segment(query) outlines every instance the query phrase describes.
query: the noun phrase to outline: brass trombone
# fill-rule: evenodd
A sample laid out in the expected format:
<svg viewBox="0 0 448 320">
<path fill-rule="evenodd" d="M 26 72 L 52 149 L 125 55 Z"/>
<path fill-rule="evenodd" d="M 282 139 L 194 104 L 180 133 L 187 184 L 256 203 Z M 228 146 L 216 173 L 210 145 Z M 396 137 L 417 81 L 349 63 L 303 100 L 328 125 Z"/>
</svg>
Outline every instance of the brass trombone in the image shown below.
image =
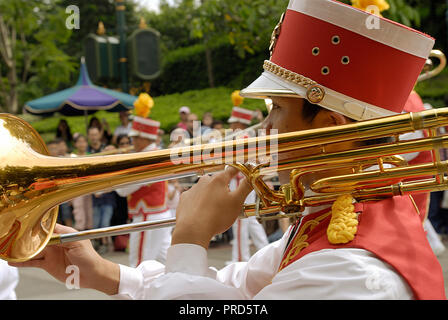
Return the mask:
<svg viewBox="0 0 448 320">
<path fill-rule="evenodd" d="M 419 76 L 417 82 L 421 82 L 422 81 L 427 80 L 436 76 L 441 72 L 442 72 L 446 65 L 447 60 L 445 56 L 442 51 L 438 50 L 431 50 L 429 57 L 426 62 L 422 72 Z M 439 60 L 439 64 L 435 67 L 433 62 L 431 58 L 434 58 Z"/>
<path fill-rule="evenodd" d="M 102 156 L 67 158 L 50 157 L 43 141 L 34 129 L 21 119 L 8 114 L 0 114 L 0 258 L 10 261 L 23 261 L 33 258 L 48 244 L 95 238 L 175 225 L 175 219 L 126 225 L 59 235 L 52 235 L 57 217 L 57 205 L 79 196 L 99 191 L 106 191 L 137 182 L 152 182 L 222 171 L 227 164 L 239 169 L 253 186 L 260 200 L 244 208 L 243 216 L 256 216 L 261 219 L 269 219 L 300 215 L 305 207 L 332 203 L 340 194 L 351 193 L 357 201 L 365 201 L 412 193 L 447 189 L 447 161 L 441 161 L 437 150 L 448 146 L 448 136 L 437 136 L 437 128 L 448 125 L 448 107 L 353 123 L 336 127 L 324 128 L 208 144 L 138 153 Z M 434 156 L 434 163 L 408 166 L 392 155 L 431 150 Z M 263 176 L 279 170 L 292 170 L 290 183 L 281 187 L 279 191 L 270 190 L 263 181 Z M 304 196 L 305 176 L 328 169 L 342 169 L 351 173 L 317 180 L 309 184 L 316 195 Z M 427 129 L 431 136 L 422 139 L 401 141 L 399 137 L 403 133 Z M 352 141 L 359 145 L 355 150 L 339 148 L 337 152 L 327 152 L 333 145 Z M 362 142 L 383 137 L 393 137 L 391 142 L 368 146 Z M 289 152 L 305 149 L 318 150 L 305 156 L 287 157 Z M 411 182 L 403 182 L 410 177 L 422 178 Z M 378 170 L 365 171 L 373 165 L 378 165 Z M 389 163 L 397 167 L 388 169 L 384 163 Z"/>
</svg>

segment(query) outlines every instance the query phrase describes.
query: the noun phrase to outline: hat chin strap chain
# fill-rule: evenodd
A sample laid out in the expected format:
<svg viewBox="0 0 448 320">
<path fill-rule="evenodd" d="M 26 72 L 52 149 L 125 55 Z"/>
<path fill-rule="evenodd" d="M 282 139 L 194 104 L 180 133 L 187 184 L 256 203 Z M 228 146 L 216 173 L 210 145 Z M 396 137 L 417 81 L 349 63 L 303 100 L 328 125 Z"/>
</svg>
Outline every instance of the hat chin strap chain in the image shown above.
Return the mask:
<svg viewBox="0 0 448 320">
<path fill-rule="evenodd" d="M 297 73 L 286 69 L 266 59 L 263 67 L 266 72 L 264 75 L 273 81 L 307 99 L 310 103 L 317 104 L 336 112 L 344 114 L 348 117 L 358 121 L 372 119 L 396 114 L 373 105 L 354 99 L 318 84 L 317 82 Z"/>
</svg>

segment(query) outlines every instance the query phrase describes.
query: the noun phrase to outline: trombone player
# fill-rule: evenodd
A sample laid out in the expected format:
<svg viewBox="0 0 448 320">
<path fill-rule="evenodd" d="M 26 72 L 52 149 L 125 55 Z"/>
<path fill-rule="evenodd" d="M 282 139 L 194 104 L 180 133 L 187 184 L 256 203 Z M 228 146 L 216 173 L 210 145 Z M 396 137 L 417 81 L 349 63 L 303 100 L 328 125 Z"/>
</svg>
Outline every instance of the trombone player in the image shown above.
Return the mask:
<svg viewBox="0 0 448 320">
<path fill-rule="evenodd" d="M 313 208 L 284 234 L 282 239 L 267 246 L 255 254 L 248 262 L 231 264 L 218 271 L 207 266 L 207 250 L 211 237 L 226 230 L 234 223 L 251 188 L 245 181 L 233 192 L 228 191 L 228 183 L 238 173 L 232 168 L 216 175 L 202 177 L 194 187 L 183 193 L 177 211 L 177 220 L 165 265 L 152 261 L 145 261 L 136 268 L 117 265 L 98 256 L 88 241 L 84 241 L 46 248 L 35 259 L 13 265 L 40 267 L 64 282 L 66 264 L 75 264 L 80 268 L 81 286 L 96 289 L 118 298 L 145 299 L 445 299 L 442 270 L 426 239 L 420 219 L 409 196 L 397 196 L 383 200 L 358 203 L 349 195 L 337 199 L 333 205 Z M 371 15 L 339 2 L 330 0 L 295 0 L 290 2 L 285 14 L 272 34 L 271 59 L 265 62 L 263 74 L 241 93 L 245 97 L 272 98 L 273 107 L 265 121 L 266 130 L 278 129 L 279 133 L 341 125 L 400 113 L 434 43 L 433 38 L 380 17 L 380 29 L 373 30 L 366 28 L 366 21 Z M 288 158 L 318 153 L 322 149 L 314 147 L 290 152 Z M 345 142 L 330 146 L 328 151 L 360 147 L 356 142 Z M 279 175 L 281 184 L 289 182 L 289 173 L 281 171 Z M 73 230 L 59 225 L 54 232 L 64 233 Z M 342 173 L 332 168 L 328 174 Z"/>
</svg>

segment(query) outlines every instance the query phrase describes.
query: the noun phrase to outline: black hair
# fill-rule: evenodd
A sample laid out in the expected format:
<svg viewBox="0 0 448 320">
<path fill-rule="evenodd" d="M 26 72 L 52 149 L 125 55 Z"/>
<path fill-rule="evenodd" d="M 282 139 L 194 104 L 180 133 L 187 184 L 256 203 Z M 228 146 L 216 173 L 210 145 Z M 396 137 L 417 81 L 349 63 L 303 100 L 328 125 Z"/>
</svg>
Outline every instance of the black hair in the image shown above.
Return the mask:
<svg viewBox="0 0 448 320">
<path fill-rule="evenodd" d="M 131 144 L 131 138 L 126 134 L 121 134 L 119 135 L 118 136 L 116 140 L 116 144 L 119 145 L 120 141 L 124 138 L 127 138 Z"/>
<path fill-rule="evenodd" d="M 213 127 L 216 125 L 223 125 L 223 121 L 219 120 L 214 120 L 212 124 L 212 128 Z"/>
<path fill-rule="evenodd" d="M 305 119 L 306 120 L 310 122 L 315 118 L 320 111 L 324 110 L 324 108 L 316 104 L 314 104 L 310 103 L 307 99 L 303 99 L 304 103 L 303 104 L 302 110 L 302 114 Z M 369 146 L 382 144 L 392 142 L 394 138 L 390 137 L 380 137 L 382 138 L 377 138 L 366 140 L 361 143 L 362 146 Z M 355 121 L 350 118 L 348 118 L 352 121 Z"/>
<path fill-rule="evenodd" d="M 74 143 L 75 143 L 77 142 L 79 138 L 84 138 L 87 142 L 87 139 L 85 135 L 79 133 L 75 133 L 74 136 Z"/>
<path fill-rule="evenodd" d="M 59 122 L 59 123 L 56 130 L 56 137 L 59 138 L 63 138 L 63 133 L 61 129 L 60 130 L 60 125 L 61 123 L 65 123 L 66 127 L 66 137 L 68 142 L 70 142 L 74 139 L 73 138 L 70 127 L 65 119 L 61 119 Z"/>
<path fill-rule="evenodd" d="M 310 122 L 314 120 L 314 119 L 321 110 L 323 110 L 324 109 L 320 106 L 316 104 L 313 104 L 306 99 L 303 99 L 303 101 L 302 114 L 305 119 L 306 120 Z"/>
</svg>

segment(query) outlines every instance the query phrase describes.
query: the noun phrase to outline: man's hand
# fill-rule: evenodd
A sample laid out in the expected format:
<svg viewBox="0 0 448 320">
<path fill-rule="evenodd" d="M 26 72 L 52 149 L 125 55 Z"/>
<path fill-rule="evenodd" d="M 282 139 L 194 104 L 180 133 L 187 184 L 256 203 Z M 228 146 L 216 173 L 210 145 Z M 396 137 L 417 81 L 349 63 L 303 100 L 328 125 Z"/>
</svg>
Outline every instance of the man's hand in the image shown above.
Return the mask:
<svg viewBox="0 0 448 320">
<path fill-rule="evenodd" d="M 224 172 L 211 176 L 203 176 L 195 186 L 181 194 L 180 201 L 177 207 L 176 216 L 176 224 L 172 238 L 172 245 L 182 243 L 190 243 L 200 245 L 207 249 L 210 241 L 214 235 L 222 233 L 229 229 L 238 217 L 242 210 L 243 205 L 246 198 L 252 189 L 245 179 L 241 181 L 239 186 L 236 190 L 231 192 L 229 188 L 229 184 L 232 178 L 236 176 L 239 171 L 229 166 Z"/>
<path fill-rule="evenodd" d="M 35 267 L 43 269 L 59 281 L 65 282 L 68 275 L 66 271 L 67 266 L 74 265 L 79 268 L 80 278 L 80 286 L 84 288 L 89 288 L 98 290 L 110 295 L 118 293 L 119 280 L 120 274 L 118 265 L 102 258 L 94 249 L 89 239 L 82 241 L 72 242 L 64 244 L 47 246 L 41 253 L 31 260 L 19 263 L 8 263 L 12 266 L 19 267 Z M 59 234 L 76 232 L 76 230 L 68 227 L 56 224 L 54 232 Z"/>
</svg>

